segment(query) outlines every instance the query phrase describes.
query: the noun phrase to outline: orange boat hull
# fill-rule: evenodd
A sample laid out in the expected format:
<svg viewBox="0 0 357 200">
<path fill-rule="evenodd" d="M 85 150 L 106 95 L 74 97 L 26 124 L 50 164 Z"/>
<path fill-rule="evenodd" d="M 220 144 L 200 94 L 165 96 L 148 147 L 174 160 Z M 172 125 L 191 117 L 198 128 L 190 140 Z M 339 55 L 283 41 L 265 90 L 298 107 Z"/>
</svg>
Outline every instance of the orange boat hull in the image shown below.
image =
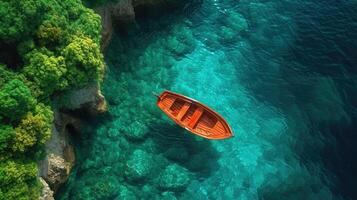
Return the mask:
<svg viewBox="0 0 357 200">
<path fill-rule="evenodd" d="M 158 96 L 157 105 L 164 113 L 179 125 L 191 132 L 202 137 L 209 139 L 224 139 L 229 138 L 233 136 L 231 129 L 225 119 L 213 110 L 207 106 L 197 101 L 182 95 L 169 91 L 165 91 Z"/>
</svg>

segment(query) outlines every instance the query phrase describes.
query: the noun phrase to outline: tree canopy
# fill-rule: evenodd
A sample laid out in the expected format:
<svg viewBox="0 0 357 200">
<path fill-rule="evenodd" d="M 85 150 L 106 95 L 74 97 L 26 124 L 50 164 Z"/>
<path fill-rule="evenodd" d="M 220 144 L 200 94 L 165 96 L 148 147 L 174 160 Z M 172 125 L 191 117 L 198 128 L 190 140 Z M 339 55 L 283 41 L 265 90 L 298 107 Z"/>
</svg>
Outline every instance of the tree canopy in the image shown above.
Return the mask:
<svg viewBox="0 0 357 200">
<path fill-rule="evenodd" d="M 43 1 L 33 0 L 22 0 L 12 1 L 0 0 L 0 14 L 1 18 L 0 23 L 0 37 L 3 41 L 8 42 L 21 40 L 22 38 L 30 35 L 30 34 L 39 22 L 43 14 L 45 7 Z"/>
<path fill-rule="evenodd" d="M 5 84 L 4 85 L 0 90 L 0 114 L 3 118 L 7 118 L 11 120 L 12 121 L 20 119 L 28 112 L 34 109 L 34 107 L 36 103 L 36 101 L 32 95 L 30 89 L 21 81 L 17 79 L 14 79 Z"/>
<path fill-rule="evenodd" d="M 83 5 L 81 0 L 20 0 L 14 1 L 0 0 L 0 199 L 38 199 L 41 188 L 37 179 L 37 168 L 35 161 L 42 154 L 44 145 L 51 135 L 51 129 L 53 121 L 52 100 L 59 93 L 86 86 L 89 82 L 99 82 L 103 79 L 104 67 L 103 56 L 100 51 L 100 43 L 101 21 L 99 16 Z M 14 57 L 17 62 L 11 62 Z"/>
</svg>

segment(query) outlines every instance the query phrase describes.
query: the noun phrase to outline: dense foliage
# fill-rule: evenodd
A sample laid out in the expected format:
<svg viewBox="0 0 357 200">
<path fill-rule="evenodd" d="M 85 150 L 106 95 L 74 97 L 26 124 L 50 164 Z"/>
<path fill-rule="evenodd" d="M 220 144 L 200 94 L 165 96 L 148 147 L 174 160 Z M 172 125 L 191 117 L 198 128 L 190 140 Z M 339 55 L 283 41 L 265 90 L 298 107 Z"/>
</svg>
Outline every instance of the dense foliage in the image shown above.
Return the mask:
<svg viewBox="0 0 357 200">
<path fill-rule="evenodd" d="M 117 1 L 115 0 L 84 0 L 85 5 L 89 7 L 95 7 L 111 3 L 115 3 Z"/>
<path fill-rule="evenodd" d="M 41 191 L 41 187 L 37 179 L 37 171 L 36 160 L 43 158 L 45 142 L 50 138 L 53 119 L 51 100 L 58 94 L 68 90 L 82 87 L 92 82 L 101 81 L 104 71 L 103 57 L 100 51 L 100 17 L 91 10 L 85 7 L 80 0 L 20 0 L 14 1 L 0 0 L 0 199 L 37 199 Z"/>
</svg>

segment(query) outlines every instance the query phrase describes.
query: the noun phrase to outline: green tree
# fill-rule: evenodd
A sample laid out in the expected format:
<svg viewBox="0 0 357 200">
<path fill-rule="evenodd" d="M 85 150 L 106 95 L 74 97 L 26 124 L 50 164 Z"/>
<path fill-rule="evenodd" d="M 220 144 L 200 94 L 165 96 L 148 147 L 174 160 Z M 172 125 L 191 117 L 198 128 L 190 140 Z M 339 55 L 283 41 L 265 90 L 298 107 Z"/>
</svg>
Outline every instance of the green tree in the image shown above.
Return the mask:
<svg viewBox="0 0 357 200">
<path fill-rule="evenodd" d="M 15 135 L 14 144 L 11 148 L 15 151 L 24 152 L 35 145 L 42 145 L 50 138 L 51 134 L 51 127 L 53 119 L 53 114 L 50 108 L 43 105 L 44 104 L 39 104 L 36 108 L 36 114 L 34 115 L 30 112 L 26 115 L 24 119 L 22 119 L 18 127 L 15 128 Z"/>
<path fill-rule="evenodd" d="M 63 49 L 62 54 L 65 58 L 66 64 L 68 68 L 68 73 L 67 77 L 70 85 L 73 87 L 82 87 L 91 82 L 100 80 L 103 78 L 104 70 L 104 65 L 103 56 L 100 51 L 99 46 L 89 38 L 85 36 L 74 36 L 70 43 Z"/>
<path fill-rule="evenodd" d="M 36 33 L 37 38 L 41 46 L 44 46 L 53 47 L 60 43 L 61 42 L 63 37 L 64 37 L 64 32 L 56 23 L 52 23 L 55 21 L 46 20 L 40 25 Z M 58 19 L 54 17 L 57 21 Z"/>
<path fill-rule="evenodd" d="M 65 75 L 67 71 L 65 64 L 64 58 L 61 56 L 56 57 L 49 51 L 43 48 L 44 49 L 36 50 L 32 51 L 26 55 L 27 60 L 28 58 L 27 65 L 23 68 L 23 73 L 29 81 L 33 82 L 36 86 L 40 88 L 41 96 L 49 96 L 55 91 L 62 90 L 68 86 L 67 80 L 65 79 Z"/>
<path fill-rule="evenodd" d="M 18 0 L 14 1 L 4 0 L 0 0 L 0 39 L 3 41 L 8 42 L 20 40 L 22 38 L 28 36 L 40 21 L 40 20 L 45 8 L 43 2 L 38 0 Z"/>
<path fill-rule="evenodd" d="M 0 63 L 0 199 L 38 199 L 41 188 L 37 179 L 37 169 L 34 161 L 40 159 L 44 152 L 44 144 L 50 138 L 53 119 L 53 112 L 49 106 L 54 93 L 85 86 L 91 82 L 97 82 L 102 80 L 104 71 L 104 63 L 99 44 L 101 27 L 99 16 L 83 5 L 81 0 L 0 0 L 0 48 L 5 51 L 0 51 L 0 62 L 7 63 L 8 67 Z M 8 58 L 15 58 L 13 62 L 8 62 Z M 20 160 L 25 158 L 31 161 Z"/>
<path fill-rule="evenodd" d="M 89 9 L 85 8 L 84 8 L 79 16 L 77 20 L 76 20 L 71 24 L 71 28 L 75 34 L 83 34 L 87 37 L 92 39 L 95 43 L 99 45 L 100 44 L 101 28 L 101 20 L 100 16 L 94 13 L 95 12 Z"/>
<path fill-rule="evenodd" d="M 37 138 L 38 143 L 41 145 L 45 144 L 48 139 L 49 139 L 51 135 L 51 131 L 52 125 L 54 118 L 53 112 L 50 106 L 47 106 L 41 103 L 40 102 L 37 106 L 36 104 L 35 112 L 36 116 L 38 116 L 43 120 L 44 124 L 45 125 L 41 127 L 41 131 L 38 133 Z"/>
<path fill-rule="evenodd" d="M 13 79 L 15 75 L 13 72 L 9 71 L 5 65 L 0 64 L 0 89 L 7 81 L 8 83 L 8 81 Z"/>
<path fill-rule="evenodd" d="M 15 132 L 12 126 L 6 125 L 0 125 L 0 156 L 0 160 L 2 160 L 1 158 L 1 154 L 2 154 L 6 153 L 6 149 L 7 151 L 10 147 L 12 143 L 12 141 L 15 135 Z"/>
<path fill-rule="evenodd" d="M 40 193 L 41 187 L 37 179 L 37 168 L 36 163 L 32 162 L 28 162 L 16 160 L 9 160 L 0 163 L 0 199 L 37 199 Z"/>
<path fill-rule="evenodd" d="M 19 119 L 23 116 L 29 111 L 33 110 L 36 103 L 36 101 L 32 95 L 30 89 L 21 81 L 17 79 L 15 79 L 6 83 L 0 90 L 0 116 L 10 119 L 11 121 L 15 121 Z"/>
</svg>

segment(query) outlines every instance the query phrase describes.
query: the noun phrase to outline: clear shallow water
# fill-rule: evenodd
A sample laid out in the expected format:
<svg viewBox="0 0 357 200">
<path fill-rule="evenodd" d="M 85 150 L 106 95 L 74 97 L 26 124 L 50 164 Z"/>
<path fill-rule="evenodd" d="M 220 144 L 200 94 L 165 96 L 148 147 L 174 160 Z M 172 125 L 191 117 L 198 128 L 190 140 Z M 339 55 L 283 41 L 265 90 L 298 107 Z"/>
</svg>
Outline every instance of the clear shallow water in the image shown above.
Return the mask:
<svg viewBox="0 0 357 200">
<path fill-rule="evenodd" d="M 103 89 L 110 106 L 109 113 L 101 117 L 75 138 L 77 142 L 77 165 L 68 182 L 59 194 L 58 199 L 260 199 L 352 199 L 357 194 L 353 190 L 356 174 L 356 164 L 353 156 L 356 152 L 356 99 L 353 95 L 356 90 L 356 70 L 357 18 L 354 13 L 357 3 L 353 1 L 230 1 L 208 0 L 201 3 L 189 5 L 178 14 L 152 19 L 139 19 L 136 27 L 130 29 L 126 35 L 115 36 L 106 54 L 108 68 Z M 175 125 L 163 115 L 155 105 L 155 99 L 150 92 L 160 92 L 165 89 L 175 91 L 199 100 L 212 107 L 224 116 L 233 128 L 236 137 L 223 141 L 209 141 L 194 136 Z"/>
</svg>

